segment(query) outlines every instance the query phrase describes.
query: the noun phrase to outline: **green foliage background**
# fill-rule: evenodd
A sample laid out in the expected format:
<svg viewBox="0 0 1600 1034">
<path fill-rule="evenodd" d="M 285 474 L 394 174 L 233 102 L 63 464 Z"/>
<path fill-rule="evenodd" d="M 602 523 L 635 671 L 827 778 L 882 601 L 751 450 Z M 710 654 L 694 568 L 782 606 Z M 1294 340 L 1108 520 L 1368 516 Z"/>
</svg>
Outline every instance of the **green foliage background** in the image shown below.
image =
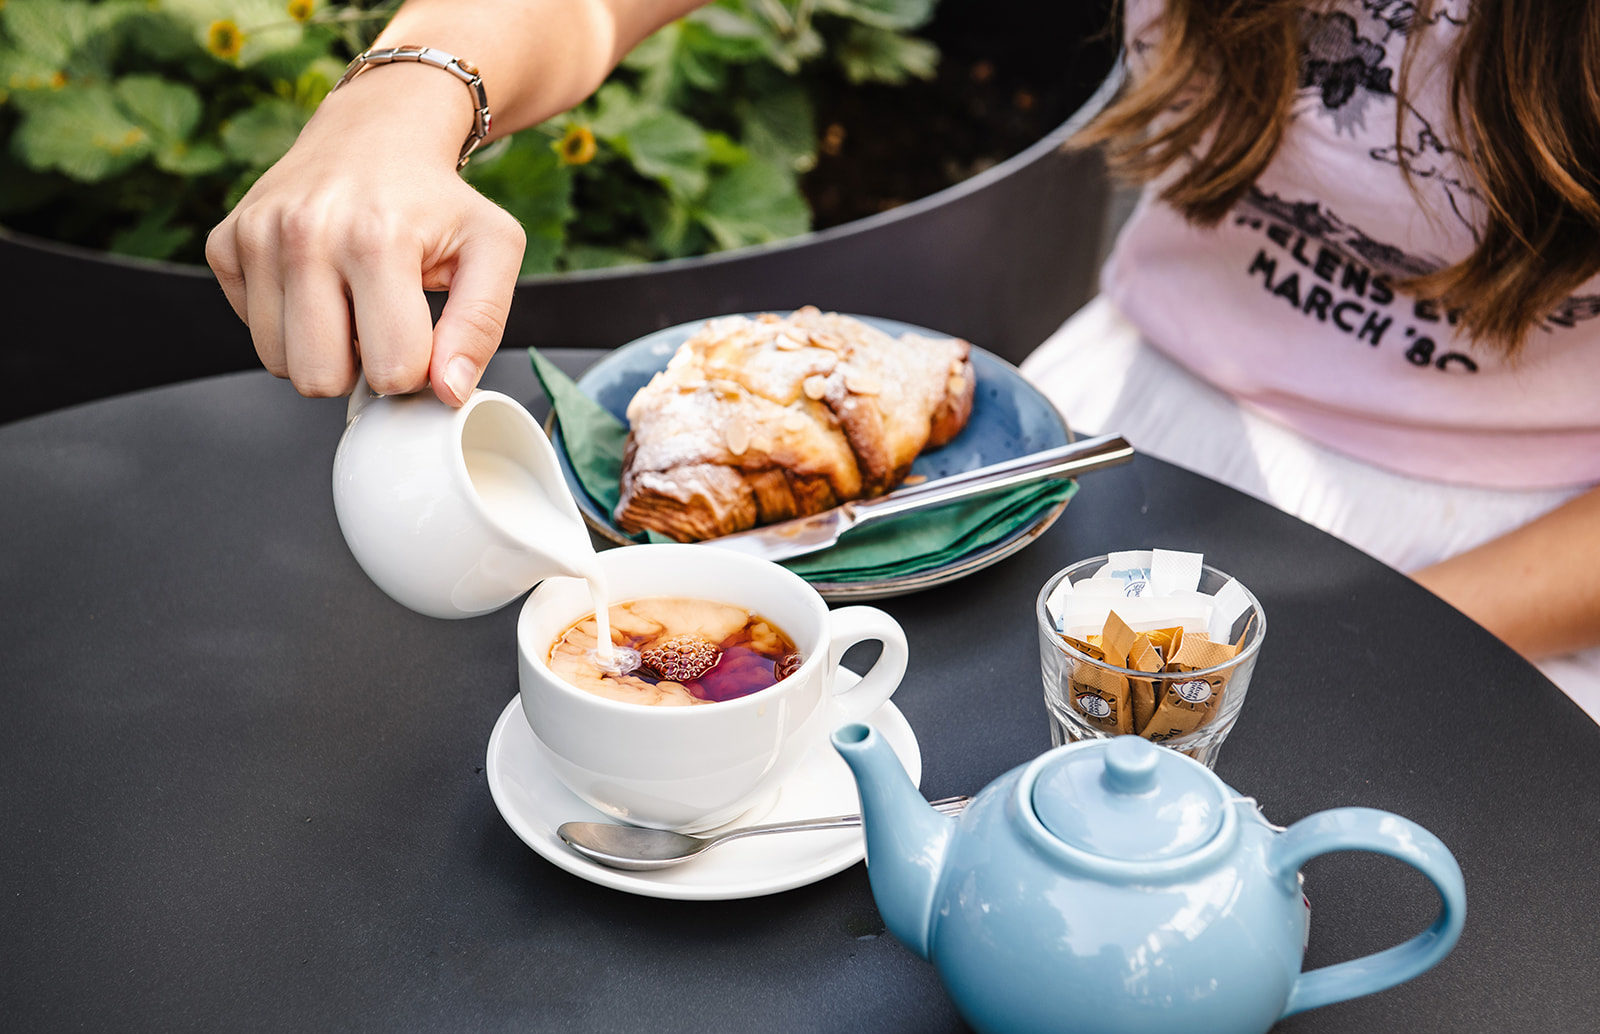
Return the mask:
<svg viewBox="0 0 1600 1034">
<path fill-rule="evenodd" d="M 0 225 L 128 255 L 199 262 L 206 233 L 288 147 L 352 56 L 366 46 L 395 5 L 287 0 L 0 0 Z M 815 92 L 831 83 L 899 82 L 933 75 L 939 51 L 912 33 L 928 21 L 938 0 L 719 0 L 656 33 L 636 49 L 591 99 L 567 114 L 481 150 L 464 172 L 469 181 L 520 219 L 529 235 L 523 273 L 593 268 L 678 257 L 779 239 L 808 230 L 811 216 L 797 181 L 816 162 Z"/>
</svg>

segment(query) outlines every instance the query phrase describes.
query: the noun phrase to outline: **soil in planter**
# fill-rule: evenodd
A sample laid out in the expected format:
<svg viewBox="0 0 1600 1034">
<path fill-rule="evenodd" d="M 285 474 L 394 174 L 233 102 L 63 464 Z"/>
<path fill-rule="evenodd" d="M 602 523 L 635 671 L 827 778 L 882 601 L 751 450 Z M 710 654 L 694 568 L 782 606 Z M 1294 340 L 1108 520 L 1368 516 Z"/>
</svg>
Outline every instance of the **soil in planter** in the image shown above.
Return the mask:
<svg viewBox="0 0 1600 1034">
<path fill-rule="evenodd" d="M 1064 122 L 1094 92 L 1111 66 L 1114 40 L 1105 30 L 1111 16 L 1108 2 L 1067 4 L 997 3 L 992 0 L 944 0 L 934 21 L 922 34 L 940 46 L 941 58 L 936 79 L 895 86 L 837 86 L 818 103 L 819 152 L 817 165 L 801 182 L 813 209 L 815 229 L 827 228 L 886 210 L 942 190 L 1024 150 Z"/>
</svg>

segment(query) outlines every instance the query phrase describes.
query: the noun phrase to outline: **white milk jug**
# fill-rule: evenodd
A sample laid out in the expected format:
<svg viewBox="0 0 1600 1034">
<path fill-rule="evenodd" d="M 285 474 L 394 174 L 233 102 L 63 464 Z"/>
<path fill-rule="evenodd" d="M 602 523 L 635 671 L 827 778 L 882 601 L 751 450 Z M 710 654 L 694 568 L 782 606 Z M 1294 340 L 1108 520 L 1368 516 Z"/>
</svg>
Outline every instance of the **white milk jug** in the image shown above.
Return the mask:
<svg viewBox="0 0 1600 1034">
<path fill-rule="evenodd" d="M 426 615 L 450 618 L 472 617 L 501 607 L 550 575 L 568 575 L 588 580 L 597 601 L 605 595 L 590 538 L 561 472 L 551 443 L 526 409 L 508 395 L 476 390 L 459 409 L 450 408 L 427 391 L 407 396 L 375 396 L 362 379 L 351 396 L 346 425 L 333 462 L 333 495 L 338 521 L 352 554 L 371 580 L 401 604 Z"/>
</svg>

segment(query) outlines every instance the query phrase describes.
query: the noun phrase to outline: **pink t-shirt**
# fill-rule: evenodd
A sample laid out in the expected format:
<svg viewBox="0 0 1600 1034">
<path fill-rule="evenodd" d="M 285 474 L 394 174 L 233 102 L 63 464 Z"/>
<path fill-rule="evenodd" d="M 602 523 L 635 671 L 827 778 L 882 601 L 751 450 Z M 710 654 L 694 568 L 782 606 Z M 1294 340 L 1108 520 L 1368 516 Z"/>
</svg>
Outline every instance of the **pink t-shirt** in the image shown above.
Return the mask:
<svg viewBox="0 0 1600 1034">
<path fill-rule="evenodd" d="M 1334 449 L 1403 473 L 1437 480 L 1505 488 L 1546 488 L 1600 483 L 1600 277 L 1587 283 L 1532 333 L 1522 354 L 1510 362 L 1458 335 L 1437 305 L 1398 293 L 1395 281 L 1457 261 L 1471 251 L 1483 200 L 1450 143 L 1445 91 L 1451 54 L 1468 8 L 1466 0 L 1443 1 L 1426 24 L 1410 20 L 1414 5 L 1383 0 L 1344 0 L 1325 13 L 1305 13 L 1302 83 L 1289 127 L 1274 160 L 1243 201 L 1216 229 L 1196 229 L 1148 192 L 1124 229 L 1103 274 L 1103 290 L 1156 348 L 1242 402 Z M 1398 69 L 1408 33 L 1423 33 L 1410 81 L 1400 148 L 1395 143 Z M 1149 38 L 1153 0 L 1129 3 L 1130 39 Z M 1401 176 L 1401 161 L 1410 168 L 1416 193 Z"/>
</svg>

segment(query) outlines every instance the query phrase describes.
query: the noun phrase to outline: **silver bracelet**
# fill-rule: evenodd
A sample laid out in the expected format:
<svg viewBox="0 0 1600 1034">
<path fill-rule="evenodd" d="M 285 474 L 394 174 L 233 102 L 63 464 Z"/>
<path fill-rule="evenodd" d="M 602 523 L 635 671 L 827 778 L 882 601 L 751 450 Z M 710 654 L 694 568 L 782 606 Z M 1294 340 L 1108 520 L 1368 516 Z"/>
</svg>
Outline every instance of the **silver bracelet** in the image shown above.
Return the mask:
<svg viewBox="0 0 1600 1034">
<path fill-rule="evenodd" d="M 396 62 L 416 62 L 445 70 L 463 82 L 471 92 L 474 110 L 472 130 L 461 147 L 456 169 L 464 167 L 472 154 L 484 141 L 489 133 L 492 120 L 481 75 L 473 65 L 437 48 L 407 45 L 397 47 L 367 50 L 353 59 L 330 91 L 336 90 L 370 68 Z"/>
</svg>

